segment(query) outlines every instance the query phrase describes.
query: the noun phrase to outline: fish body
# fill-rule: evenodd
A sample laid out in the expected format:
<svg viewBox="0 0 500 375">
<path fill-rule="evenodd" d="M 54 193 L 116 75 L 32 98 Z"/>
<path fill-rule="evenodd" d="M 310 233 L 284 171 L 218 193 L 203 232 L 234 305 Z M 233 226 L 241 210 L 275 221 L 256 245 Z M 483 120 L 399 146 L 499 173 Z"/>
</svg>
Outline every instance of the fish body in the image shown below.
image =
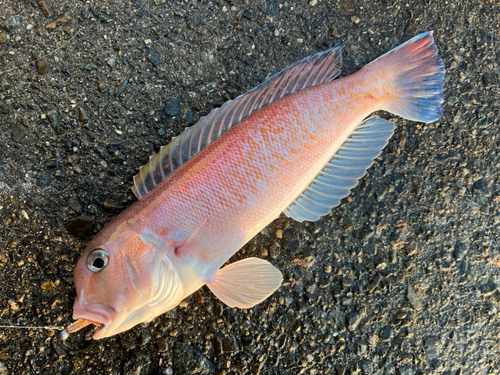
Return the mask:
<svg viewBox="0 0 500 375">
<path fill-rule="evenodd" d="M 280 286 L 282 274 L 267 261 L 250 258 L 221 267 L 233 254 L 283 212 L 296 220 L 316 220 L 340 202 L 356 184 L 392 135 L 394 123 L 375 116 L 367 118 L 373 111 L 386 110 L 412 120 L 428 122 L 438 120 L 441 109 L 444 69 L 430 33 L 424 33 L 381 57 L 354 74 L 331 81 L 338 73 L 340 65 L 340 48 L 316 59 L 304 60 L 258 87 L 245 101 L 246 110 L 239 110 L 236 99 L 232 109 L 222 107 L 210 126 L 200 125 L 200 134 L 210 127 L 209 140 L 202 145 L 203 135 L 196 136 L 195 129 L 184 134 L 177 144 L 171 147 L 166 157 L 158 158 L 156 171 L 153 163 L 140 173 L 134 191 L 141 199 L 115 218 L 89 243 L 75 269 L 76 297 L 73 318 L 86 320 L 99 326 L 93 338 L 108 337 L 150 320 L 173 308 L 185 298 L 205 284 L 228 306 L 247 308 L 259 303 Z M 176 168 L 172 168 L 174 155 L 189 155 Z M 227 119 L 247 112 L 246 116 L 234 124 Z M 155 187 L 147 189 L 148 181 Z"/>
</svg>

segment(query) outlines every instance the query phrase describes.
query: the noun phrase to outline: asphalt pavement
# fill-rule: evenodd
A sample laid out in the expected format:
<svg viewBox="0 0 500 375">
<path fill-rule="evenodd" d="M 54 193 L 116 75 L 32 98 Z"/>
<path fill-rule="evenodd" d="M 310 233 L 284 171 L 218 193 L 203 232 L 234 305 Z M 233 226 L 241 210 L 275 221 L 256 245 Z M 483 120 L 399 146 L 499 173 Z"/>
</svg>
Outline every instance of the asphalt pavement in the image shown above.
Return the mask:
<svg viewBox="0 0 500 375">
<path fill-rule="evenodd" d="M 354 72 L 379 56 L 421 32 L 432 30 L 446 69 L 443 115 L 438 122 L 429 124 L 410 122 L 384 112 L 379 114 L 397 122 L 397 130 L 385 150 L 348 198 L 317 223 L 299 223 L 282 216 L 244 247 L 232 260 L 256 256 L 270 261 L 284 273 L 284 283 L 276 293 L 255 308 L 244 310 L 227 308 L 204 287 L 168 313 L 115 337 L 94 342 L 90 326 L 61 342 L 57 329 L 0 329 L 0 374 L 311 374 L 484 375 L 500 374 L 500 256 L 499 119 L 500 5 L 494 1 L 239 0 L 148 0 L 140 1 L 0 0 L 0 325 L 57 327 L 70 325 L 74 298 L 73 269 L 87 242 L 120 211 L 134 202 L 132 178 L 153 152 L 214 108 L 256 86 L 270 75 L 304 57 L 343 44 L 343 76 Z"/>
</svg>

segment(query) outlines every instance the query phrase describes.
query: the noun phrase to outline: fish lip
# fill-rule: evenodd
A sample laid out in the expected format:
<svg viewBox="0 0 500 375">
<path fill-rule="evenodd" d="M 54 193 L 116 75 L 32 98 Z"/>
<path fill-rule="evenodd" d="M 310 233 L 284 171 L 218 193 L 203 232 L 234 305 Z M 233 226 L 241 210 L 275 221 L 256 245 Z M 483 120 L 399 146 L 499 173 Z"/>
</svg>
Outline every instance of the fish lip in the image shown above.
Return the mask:
<svg viewBox="0 0 500 375">
<path fill-rule="evenodd" d="M 73 314 L 73 319 L 84 319 L 89 320 L 93 324 L 98 326 L 98 329 L 94 332 L 93 337 L 95 340 L 101 338 L 104 332 L 111 324 L 113 320 L 115 314 L 113 309 L 107 306 L 100 304 L 96 304 L 92 305 L 86 306 L 82 309 L 74 309 Z"/>
</svg>

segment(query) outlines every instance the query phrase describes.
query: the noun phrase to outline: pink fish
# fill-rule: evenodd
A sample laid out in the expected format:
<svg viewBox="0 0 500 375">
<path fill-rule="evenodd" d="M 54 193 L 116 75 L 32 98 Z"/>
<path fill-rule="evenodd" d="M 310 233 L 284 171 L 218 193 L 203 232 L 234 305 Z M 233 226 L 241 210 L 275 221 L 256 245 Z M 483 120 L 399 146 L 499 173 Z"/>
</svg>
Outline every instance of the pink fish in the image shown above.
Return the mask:
<svg viewBox="0 0 500 375">
<path fill-rule="evenodd" d="M 263 301 L 279 287 L 282 281 L 282 274 L 268 261 L 256 258 L 244 259 L 222 267 L 225 262 L 246 243 L 282 213 L 298 221 L 314 221 L 327 214 L 345 198 L 384 148 L 394 131 L 394 123 L 376 116 L 367 117 L 374 111 L 385 110 L 413 121 L 432 122 L 440 118 L 445 69 L 430 32 L 425 32 L 385 54 L 352 75 L 334 80 L 340 73 L 341 47 L 315 54 L 283 70 L 249 92 L 213 111 L 166 146 L 145 165 L 134 179 L 133 190 L 139 200 L 109 223 L 88 245 L 76 266 L 74 280 L 77 293 L 72 317 L 78 320 L 63 331 L 63 337 L 91 323 L 99 327 L 93 335 L 94 339 L 112 336 L 143 322 L 147 322 L 178 305 L 182 300 L 206 284 L 219 299 L 231 307 L 249 308 Z"/>
</svg>

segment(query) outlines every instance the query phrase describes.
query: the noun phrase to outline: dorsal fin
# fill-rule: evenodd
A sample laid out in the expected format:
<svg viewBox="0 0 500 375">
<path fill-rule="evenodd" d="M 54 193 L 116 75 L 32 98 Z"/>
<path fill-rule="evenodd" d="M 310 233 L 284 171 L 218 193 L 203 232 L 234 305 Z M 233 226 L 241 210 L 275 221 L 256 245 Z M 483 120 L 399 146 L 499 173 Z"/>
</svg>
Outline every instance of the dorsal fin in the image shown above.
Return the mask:
<svg viewBox="0 0 500 375">
<path fill-rule="evenodd" d="M 170 144 L 163 146 L 157 154 L 151 157 L 148 163 L 140 168 L 139 172 L 134 178 L 134 185 L 132 190 L 139 199 L 152 189 L 163 179 L 230 128 L 255 111 L 272 102 L 284 96 L 308 87 L 332 80 L 340 74 L 341 60 L 341 47 L 336 47 L 310 56 L 284 69 L 245 94 L 227 102 L 219 108 L 213 110 L 206 116 L 201 118 L 193 127 L 189 127 L 178 137 L 173 138 Z"/>
<path fill-rule="evenodd" d="M 372 116 L 364 120 L 349 137 L 326 166 L 306 189 L 284 212 L 288 216 L 300 222 L 305 220 L 314 221 L 329 213 L 332 208 L 340 204 L 341 199 L 349 195 L 351 189 L 357 185 L 359 179 L 365 175 L 367 169 L 373 164 L 374 160 L 381 152 L 393 134 L 394 128 L 394 123 L 376 116 Z"/>
</svg>

